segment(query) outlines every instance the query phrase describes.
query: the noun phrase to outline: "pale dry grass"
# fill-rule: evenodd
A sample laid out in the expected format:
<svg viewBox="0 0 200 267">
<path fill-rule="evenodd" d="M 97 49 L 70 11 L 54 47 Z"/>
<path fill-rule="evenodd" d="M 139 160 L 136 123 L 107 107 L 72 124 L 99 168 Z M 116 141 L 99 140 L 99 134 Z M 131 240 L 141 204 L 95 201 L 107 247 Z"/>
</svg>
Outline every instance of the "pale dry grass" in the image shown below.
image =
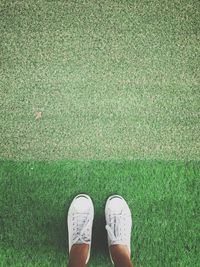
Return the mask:
<svg viewBox="0 0 200 267">
<path fill-rule="evenodd" d="M 160 159 L 200 159 L 200 110 L 199 75 L 200 71 L 199 56 L 199 3 L 195 1 L 172 1 L 164 3 L 156 1 L 129 1 L 105 1 L 100 3 L 96 1 L 85 1 L 78 3 L 59 1 L 1 1 L 1 54 L 0 84 L 1 114 L 0 157 L 18 159 L 59 159 L 63 158 L 76 159 L 133 159 L 137 158 Z"/>
</svg>

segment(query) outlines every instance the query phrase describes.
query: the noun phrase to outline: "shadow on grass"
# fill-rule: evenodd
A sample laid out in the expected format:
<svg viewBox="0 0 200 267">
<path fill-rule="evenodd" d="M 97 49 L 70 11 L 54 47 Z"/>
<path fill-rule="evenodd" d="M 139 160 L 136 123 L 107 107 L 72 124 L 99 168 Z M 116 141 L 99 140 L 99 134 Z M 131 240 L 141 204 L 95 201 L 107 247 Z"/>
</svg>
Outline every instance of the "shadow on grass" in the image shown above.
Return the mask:
<svg viewBox="0 0 200 267">
<path fill-rule="evenodd" d="M 104 214 L 96 214 L 95 219 L 94 217 L 93 232 L 93 253 L 94 255 L 99 254 L 103 254 L 103 255 L 107 254 L 108 249 L 107 248 L 107 234 L 105 228 L 105 219 Z"/>
</svg>

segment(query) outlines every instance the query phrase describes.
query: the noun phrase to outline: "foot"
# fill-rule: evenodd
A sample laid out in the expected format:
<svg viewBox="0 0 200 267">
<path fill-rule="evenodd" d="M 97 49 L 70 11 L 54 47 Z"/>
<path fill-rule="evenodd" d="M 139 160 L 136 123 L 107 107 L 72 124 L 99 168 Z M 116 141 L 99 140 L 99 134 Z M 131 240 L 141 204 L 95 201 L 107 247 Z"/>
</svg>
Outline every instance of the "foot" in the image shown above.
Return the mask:
<svg viewBox="0 0 200 267">
<path fill-rule="evenodd" d="M 69 248 L 69 252 L 70 252 L 73 245 L 83 244 L 87 244 L 89 246 L 87 259 L 86 262 L 87 263 L 90 257 L 91 243 L 92 233 L 92 229 L 94 214 L 94 207 L 91 199 L 88 195 L 82 194 L 80 194 L 75 197 L 72 202 L 69 209 L 68 214 L 68 226 Z"/>
<path fill-rule="evenodd" d="M 131 212 L 126 202 L 121 196 L 117 195 L 112 195 L 114 196 L 109 197 L 106 203 L 105 211 L 106 223 L 106 228 L 108 235 L 108 242 L 109 250 L 112 263 L 113 263 L 112 253 L 112 249 L 110 249 L 113 246 L 119 245 L 125 249 L 130 257 L 131 251 L 130 247 L 131 233 L 132 221 L 131 216 Z"/>
</svg>

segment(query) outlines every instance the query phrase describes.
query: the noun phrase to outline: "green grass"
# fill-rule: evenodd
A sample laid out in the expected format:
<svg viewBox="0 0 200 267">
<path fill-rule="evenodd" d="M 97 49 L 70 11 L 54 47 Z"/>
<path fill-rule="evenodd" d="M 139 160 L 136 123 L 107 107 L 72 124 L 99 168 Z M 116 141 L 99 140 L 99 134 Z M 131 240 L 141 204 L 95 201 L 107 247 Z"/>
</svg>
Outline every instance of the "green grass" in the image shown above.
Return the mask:
<svg viewBox="0 0 200 267">
<path fill-rule="evenodd" d="M 100 2 L 95 0 L 67 1 L 57 0 L 52 1 L 36 0 L 21 1 L 1 0 L 0 5 L 0 29 L 1 41 L 0 60 L 1 64 L 0 95 L 1 102 L 0 109 L 1 133 L 0 138 L 2 158 L 22 160 L 73 159 L 173 159 L 199 160 L 200 156 L 200 143 L 198 142 L 200 129 L 199 119 L 200 109 L 199 81 L 200 65 L 199 53 L 200 5 L 199 0 L 174 0 L 170 1 L 158 0 L 141 0 L 127 1 L 105 0 Z M 36 112 L 41 112 L 41 118 L 36 119 Z"/>
<path fill-rule="evenodd" d="M 66 266 L 67 256 L 67 242 L 65 216 L 71 200 L 77 193 L 84 192 L 89 193 L 93 199 L 95 206 L 94 239 L 90 266 L 110 266 L 109 258 L 106 247 L 106 237 L 103 212 L 106 199 L 111 193 L 123 194 L 132 209 L 134 226 L 132 236 L 132 259 L 137 267 L 200 267 L 198 234 L 200 230 L 199 206 L 200 122 L 200 60 L 199 56 L 200 2 L 196 0 L 82 0 L 78 1 L 66 0 L 0 0 L 0 197 L 0 267 Z"/>
<path fill-rule="evenodd" d="M 106 199 L 110 194 L 117 193 L 123 195 L 131 208 L 133 220 L 132 243 L 132 259 L 136 266 L 162 267 L 169 266 L 195 267 L 200 266 L 199 257 L 199 239 L 197 235 L 200 229 L 199 216 L 199 204 L 200 174 L 199 163 L 194 161 L 189 162 L 179 161 L 93 161 L 66 161 L 50 161 L 40 162 L 36 161 L 26 162 L 2 161 L 0 171 L 0 240 L 1 244 L 0 257 L 0 266 L 11 266 L 15 267 L 30 266 L 66 266 L 67 256 L 67 241 L 66 214 L 71 201 L 76 194 L 82 192 L 90 194 L 94 202 L 95 215 L 91 261 L 88 266 L 111 266 L 107 250 L 104 216 L 104 207 Z"/>
</svg>

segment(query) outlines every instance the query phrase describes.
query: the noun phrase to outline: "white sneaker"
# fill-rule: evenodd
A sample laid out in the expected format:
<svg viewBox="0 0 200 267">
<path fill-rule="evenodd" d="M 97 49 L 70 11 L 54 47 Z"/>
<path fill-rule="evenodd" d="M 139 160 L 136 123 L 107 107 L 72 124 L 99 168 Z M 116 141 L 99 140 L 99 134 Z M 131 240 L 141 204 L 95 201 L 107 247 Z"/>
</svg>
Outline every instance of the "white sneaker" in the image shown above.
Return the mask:
<svg viewBox="0 0 200 267">
<path fill-rule="evenodd" d="M 91 245 L 92 232 L 92 228 L 94 216 L 94 208 L 93 203 L 91 199 L 88 195 L 82 194 L 80 194 L 75 197 L 72 202 L 69 209 L 68 214 L 68 227 L 69 249 L 69 253 L 73 244 L 88 244 L 89 246 L 89 251 L 88 256 L 86 262 L 87 263 L 90 257 Z"/>
<path fill-rule="evenodd" d="M 131 212 L 124 198 L 118 195 L 114 195 L 110 197 L 109 197 L 106 203 L 105 209 L 106 227 L 107 232 L 108 236 L 108 243 L 109 249 L 111 245 L 114 245 L 119 244 L 126 245 L 128 248 L 130 256 L 131 254 L 130 244 L 131 236 L 131 231 L 132 223 Z M 113 261 L 110 253 L 111 260 L 113 264 Z M 110 248 L 109 251 L 110 252 Z"/>
</svg>

